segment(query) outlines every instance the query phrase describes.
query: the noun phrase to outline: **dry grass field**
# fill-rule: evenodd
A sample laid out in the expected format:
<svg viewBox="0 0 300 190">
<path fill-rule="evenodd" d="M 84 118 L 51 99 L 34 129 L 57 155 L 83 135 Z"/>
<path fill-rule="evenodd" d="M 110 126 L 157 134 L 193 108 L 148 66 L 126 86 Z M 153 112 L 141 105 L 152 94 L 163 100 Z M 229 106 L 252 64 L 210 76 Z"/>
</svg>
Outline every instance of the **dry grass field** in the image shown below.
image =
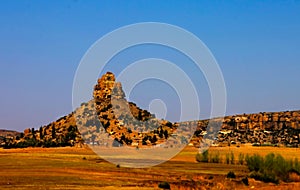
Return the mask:
<svg viewBox="0 0 300 190">
<path fill-rule="evenodd" d="M 0 149 L 0 189 L 158 189 L 158 184 L 163 181 L 168 181 L 172 189 L 300 189 L 300 183 L 281 183 L 277 185 L 270 183 L 269 184 L 249 179 L 249 186 L 245 186 L 240 179 L 248 174 L 248 170 L 245 165 L 218 163 L 196 163 L 195 157 L 198 149 L 191 147 L 187 147 L 174 158 L 162 164 L 149 168 L 140 169 L 119 167 L 102 159 L 88 148 L 76 148 L 66 147 L 64 148 L 36 148 L 14 149 Z M 286 158 L 300 158 L 300 150 L 295 148 L 261 147 L 254 147 L 245 145 L 241 147 L 211 147 L 209 151 L 213 153 L 219 152 L 222 158 L 225 154 L 233 152 L 237 160 L 239 153 L 250 154 L 257 153 L 263 155 L 272 152 L 281 154 Z M 226 174 L 230 171 L 234 171 L 237 176 L 237 179 L 227 179 Z"/>
</svg>

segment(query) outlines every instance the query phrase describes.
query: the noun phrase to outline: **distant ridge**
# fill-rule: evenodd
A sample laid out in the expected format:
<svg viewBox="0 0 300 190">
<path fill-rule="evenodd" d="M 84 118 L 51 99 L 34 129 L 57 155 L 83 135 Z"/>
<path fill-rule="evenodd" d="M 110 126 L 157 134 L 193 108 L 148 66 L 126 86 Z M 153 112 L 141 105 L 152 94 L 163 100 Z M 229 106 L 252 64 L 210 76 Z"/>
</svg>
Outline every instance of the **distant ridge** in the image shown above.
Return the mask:
<svg viewBox="0 0 300 190">
<path fill-rule="evenodd" d="M 5 137 L 12 136 L 12 137 L 20 134 L 20 132 L 12 130 L 2 129 L 0 129 L 0 136 Z"/>
</svg>

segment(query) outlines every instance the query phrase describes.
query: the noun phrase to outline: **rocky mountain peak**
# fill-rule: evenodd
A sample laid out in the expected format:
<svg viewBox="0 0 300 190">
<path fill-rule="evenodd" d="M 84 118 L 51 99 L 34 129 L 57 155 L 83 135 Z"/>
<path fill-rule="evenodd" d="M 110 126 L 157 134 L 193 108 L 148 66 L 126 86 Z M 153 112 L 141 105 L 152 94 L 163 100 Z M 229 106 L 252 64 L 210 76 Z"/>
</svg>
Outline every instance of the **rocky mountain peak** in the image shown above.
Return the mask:
<svg viewBox="0 0 300 190">
<path fill-rule="evenodd" d="M 112 96 L 112 94 L 114 98 L 123 98 L 125 97 L 125 93 L 123 91 L 121 83 L 115 81 L 115 77 L 113 73 L 109 72 L 108 72 L 105 74 L 100 78 L 99 78 L 97 83 L 94 88 L 94 91 L 93 96 L 96 101 L 98 100 L 101 101 L 105 99 L 110 99 Z"/>
</svg>

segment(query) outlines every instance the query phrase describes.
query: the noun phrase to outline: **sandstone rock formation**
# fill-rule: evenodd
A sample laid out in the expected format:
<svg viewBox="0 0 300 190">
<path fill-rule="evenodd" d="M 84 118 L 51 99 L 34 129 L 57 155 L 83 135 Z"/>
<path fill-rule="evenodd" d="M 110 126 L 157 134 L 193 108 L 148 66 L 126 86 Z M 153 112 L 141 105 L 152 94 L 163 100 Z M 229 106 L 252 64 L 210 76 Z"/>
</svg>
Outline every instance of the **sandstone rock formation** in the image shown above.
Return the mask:
<svg viewBox="0 0 300 190">
<path fill-rule="evenodd" d="M 139 147 L 142 146 L 152 145 L 165 140 L 168 135 L 175 127 L 171 122 L 157 120 L 152 114 L 145 110 L 140 109 L 136 104 L 129 102 L 125 99 L 125 94 L 120 83 L 115 81 L 115 77 L 112 73 L 108 72 L 100 78 L 94 88 L 93 97 L 94 97 L 93 101 L 89 102 L 90 106 L 89 107 L 94 109 L 85 108 L 89 113 L 88 115 L 83 112 L 76 110 L 78 123 L 83 123 L 87 120 L 95 125 L 83 125 L 79 126 L 80 131 L 85 141 L 90 144 L 97 145 L 105 145 L 102 143 L 108 143 L 102 139 L 104 139 L 106 134 L 109 134 L 110 138 L 115 140 L 111 146 L 119 146 L 126 145 Z M 89 118 L 92 115 L 97 117 Z M 105 134 L 103 134 L 104 130 Z"/>
<path fill-rule="evenodd" d="M 283 112 L 264 112 L 252 114 L 243 114 L 231 116 L 227 116 L 222 119 L 222 125 L 218 134 L 218 139 L 214 142 L 217 144 L 221 144 L 225 145 L 251 143 L 255 145 L 276 146 L 287 146 L 298 147 L 300 144 L 300 121 L 299 114 L 300 116 L 300 111 L 287 111 Z M 206 131 L 206 127 L 208 120 L 203 121 L 198 121 L 198 127 L 193 140 L 194 144 L 198 144 L 199 147 L 199 138 L 204 137 L 203 133 Z"/>
<path fill-rule="evenodd" d="M 38 129 L 25 129 L 23 133 L 17 133 L 12 136 L 1 136 L 0 146 L 8 148 L 15 147 L 42 146 L 40 147 L 73 146 L 81 147 L 84 143 L 87 144 L 103 146 L 120 146 L 124 145 L 140 147 L 160 144 L 170 139 L 174 143 L 167 146 L 175 146 L 179 144 L 187 144 L 189 139 L 187 134 L 193 129 L 197 129 L 190 143 L 197 147 L 200 146 L 204 139 L 209 139 L 216 145 L 224 146 L 235 144 L 252 143 L 256 145 L 264 145 L 289 146 L 298 147 L 300 144 L 300 111 L 270 112 L 263 112 L 255 114 L 245 114 L 230 116 L 210 120 L 192 121 L 173 123 L 163 120 L 156 119 L 154 115 L 145 110 L 140 109 L 136 104 L 127 101 L 123 92 L 121 83 L 115 81 L 114 73 L 108 72 L 100 78 L 94 88 L 92 100 L 86 103 L 82 103 L 74 112 Z M 113 144 L 108 145 L 104 138 L 113 139 Z M 217 128 L 220 123 L 221 127 Z M 177 135 L 173 133 L 177 131 Z"/>
</svg>

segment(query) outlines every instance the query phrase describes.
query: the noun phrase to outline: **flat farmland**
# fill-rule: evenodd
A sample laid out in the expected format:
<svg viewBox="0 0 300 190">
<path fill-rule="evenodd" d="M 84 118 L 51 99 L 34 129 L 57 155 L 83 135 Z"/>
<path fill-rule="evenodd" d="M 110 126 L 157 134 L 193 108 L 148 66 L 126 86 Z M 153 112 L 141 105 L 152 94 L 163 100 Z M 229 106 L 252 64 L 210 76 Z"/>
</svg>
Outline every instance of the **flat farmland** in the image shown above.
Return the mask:
<svg viewBox="0 0 300 190">
<path fill-rule="evenodd" d="M 241 147 L 211 147 L 208 151 L 212 154 L 219 153 L 223 163 L 198 163 L 195 158 L 198 149 L 191 147 L 187 147 L 176 156 L 170 160 L 166 162 L 150 168 L 133 168 L 119 167 L 102 159 L 89 148 L 73 148 L 69 147 L 59 148 L 36 148 L 14 149 L 0 149 L 0 189 L 158 189 L 158 184 L 164 181 L 168 182 L 172 189 L 275 189 L 300 189 L 299 183 L 281 183 L 277 185 L 270 183 L 265 183 L 249 179 L 249 186 L 245 186 L 241 181 L 241 178 L 247 176 L 248 170 L 246 165 L 232 164 L 225 164 L 225 155 L 233 152 L 236 162 L 240 153 L 245 154 L 258 154 L 265 155 L 272 152 L 276 154 L 279 153 L 286 158 L 291 159 L 296 157 L 300 159 L 300 150 L 296 148 L 262 147 L 254 147 L 246 145 Z M 226 175 L 229 171 L 233 171 L 237 175 L 237 179 L 227 179 Z"/>
</svg>

